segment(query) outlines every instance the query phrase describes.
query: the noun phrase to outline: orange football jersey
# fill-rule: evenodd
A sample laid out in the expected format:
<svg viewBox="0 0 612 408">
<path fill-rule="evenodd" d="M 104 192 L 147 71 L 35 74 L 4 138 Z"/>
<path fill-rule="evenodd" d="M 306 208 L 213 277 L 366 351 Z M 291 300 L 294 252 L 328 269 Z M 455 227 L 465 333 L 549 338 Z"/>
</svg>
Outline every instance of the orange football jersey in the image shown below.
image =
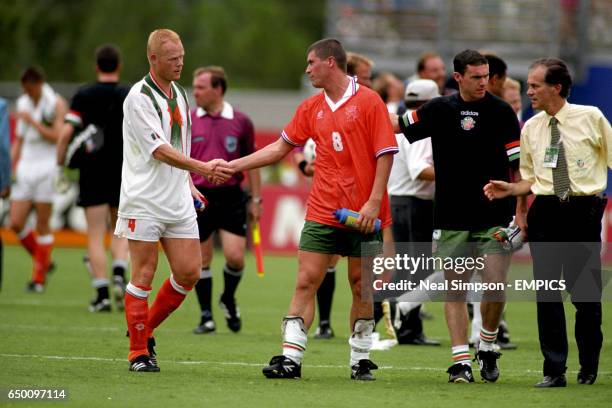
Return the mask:
<svg viewBox="0 0 612 408">
<path fill-rule="evenodd" d="M 283 140 L 293 145 L 301 147 L 310 137 L 316 142 L 316 158 L 313 185 L 308 201 L 306 220 L 341 228 L 346 228 L 337 222 L 333 215 L 333 211 L 340 208 L 348 208 L 358 212 L 369 198 L 375 177 L 377 158 L 384 154 L 396 154 L 398 148 L 386 106 L 377 93 L 356 83 L 353 77 L 350 82 L 344 97 L 335 104 L 322 92 L 305 100 L 298 108 L 294 116 L 282 133 Z M 379 216 L 383 229 L 391 224 L 391 219 L 388 196 L 384 194 Z"/>
</svg>

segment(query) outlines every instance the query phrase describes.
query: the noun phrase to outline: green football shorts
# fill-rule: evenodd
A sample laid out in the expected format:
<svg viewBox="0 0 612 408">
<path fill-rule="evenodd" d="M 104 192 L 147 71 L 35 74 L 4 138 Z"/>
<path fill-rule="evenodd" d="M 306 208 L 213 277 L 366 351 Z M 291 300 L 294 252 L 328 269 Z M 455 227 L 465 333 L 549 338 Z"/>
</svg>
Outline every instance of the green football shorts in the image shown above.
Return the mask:
<svg viewBox="0 0 612 408">
<path fill-rule="evenodd" d="M 497 226 L 487 229 L 475 231 L 451 230 L 434 230 L 433 237 L 433 255 L 440 258 L 451 257 L 467 257 L 488 254 L 504 253 L 508 252 L 503 247 L 503 245 L 492 235 L 502 227 Z"/>
<path fill-rule="evenodd" d="M 302 230 L 299 245 L 299 249 L 304 251 L 328 254 L 338 254 L 343 256 L 362 257 L 376 256 L 382 252 L 382 232 L 367 234 L 363 234 L 355 230 L 338 228 L 322 224 L 312 221 L 306 221 Z"/>
</svg>

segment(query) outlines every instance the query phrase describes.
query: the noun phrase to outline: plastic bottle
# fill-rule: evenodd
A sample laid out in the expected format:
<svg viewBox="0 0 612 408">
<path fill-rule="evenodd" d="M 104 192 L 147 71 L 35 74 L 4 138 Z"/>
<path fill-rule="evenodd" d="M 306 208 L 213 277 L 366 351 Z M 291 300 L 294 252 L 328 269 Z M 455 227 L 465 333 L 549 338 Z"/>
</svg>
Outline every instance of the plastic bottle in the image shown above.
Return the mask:
<svg viewBox="0 0 612 408">
<path fill-rule="evenodd" d="M 195 198 L 193 199 L 195 210 L 199 212 L 199 211 L 203 211 L 205 208 L 205 203 L 204 203 L 198 199 Z"/>
<path fill-rule="evenodd" d="M 333 213 L 334 217 L 338 220 L 338 222 L 351 228 L 357 228 L 357 221 L 359 217 L 359 213 L 355 211 L 346 208 L 342 208 L 334 211 Z M 377 218 L 375 222 L 375 228 L 374 232 L 379 232 L 381 229 L 381 220 Z"/>
</svg>

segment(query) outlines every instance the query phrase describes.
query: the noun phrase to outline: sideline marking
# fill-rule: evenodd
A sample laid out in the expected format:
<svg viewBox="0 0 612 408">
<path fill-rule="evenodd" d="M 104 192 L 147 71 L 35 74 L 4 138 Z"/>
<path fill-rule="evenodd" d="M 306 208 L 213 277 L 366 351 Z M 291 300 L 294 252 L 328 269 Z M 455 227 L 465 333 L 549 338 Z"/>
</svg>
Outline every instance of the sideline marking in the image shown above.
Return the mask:
<svg viewBox="0 0 612 408">
<path fill-rule="evenodd" d="M 18 354 L 10 354 L 0 353 L 0 357 L 13 358 L 45 359 L 63 361 L 87 361 L 116 362 L 127 363 L 126 359 L 95 357 L 85 356 L 81 357 L 75 356 L 60 356 L 40 355 Z M 201 361 L 184 361 L 164 360 L 163 363 L 179 364 L 186 365 L 209 365 L 232 366 L 259 367 L 263 367 L 265 364 L 242 362 Z M 444 371 L 443 367 L 422 367 L 416 366 L 410 367 L 380 366 L 379 369 L 405 371 Z M 310 368 L 335 369 L 346 369 L 348 366 L 340 365 L 309 365 Z M 533 373 L 540 374 L 541 370 L 520 370 L 504 369 L 504 372 L 521 373 Z M 607 375 L 612 374 L 610 371 L 600 371 L 598 375 Z M 575 374 L 579 371 L 567 371 L 567 373 Z"/>
</svg>

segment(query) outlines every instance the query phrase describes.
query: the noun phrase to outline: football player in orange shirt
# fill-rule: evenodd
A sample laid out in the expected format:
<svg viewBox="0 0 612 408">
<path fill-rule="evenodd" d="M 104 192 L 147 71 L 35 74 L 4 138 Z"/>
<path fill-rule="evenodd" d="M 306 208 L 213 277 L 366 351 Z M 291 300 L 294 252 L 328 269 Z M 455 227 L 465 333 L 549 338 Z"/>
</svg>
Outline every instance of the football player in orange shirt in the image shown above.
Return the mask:
<svg viewBox="0 0 612 408">
<path fill-rule="evenodd" d="M 317 167 L 309 199 L 305 225 L 301 235 L 298 256 L 299 267 L 295 292 L 287 315 L 283 320 L 283 354 L 274 357 L 262 371 L 267 378 L 301 378 L 301 363 L 307 340 L 307 330 L 313 322 L 315 293 L 325 275 L 327 267 L 335 253 L 348 256 L 348 274 L 353 297 L 350 319 L 353 332 L 349 340 L 351 348 L 351 378 L 357 380 L 374 380 L 371 370 L 378 367 L 368 359 L 372 340 L 371 335 L 374 328 L 370 274 L 361 271 L 369 271 L 372 258 L 382 251 L 382 233 L 374 231 L 376 218 L 382 219 L 382 229 L 392 224 L 386 187 L 394 155 L 398 150 L 395 138 L 385 105 L 375 92 L 359 84 L 346 74 L 346 53 L 338 40 L 325 39 L 312 44 L 307 51 L 307 74 L 314 87 L 324 91 L 307 99 L 298 108 L 293 118 L 283 131 L 279 140 L 252 154 L 230 162 L 234 171 L 243 171 L 268 165 L 280 160 L 296 146 L 302 146 L 311 136 L 317 145 Z M 350 229 L 337 222 L 332 212 L 340 207 L 359 211 L 358 229 Z"/>
</svg>

